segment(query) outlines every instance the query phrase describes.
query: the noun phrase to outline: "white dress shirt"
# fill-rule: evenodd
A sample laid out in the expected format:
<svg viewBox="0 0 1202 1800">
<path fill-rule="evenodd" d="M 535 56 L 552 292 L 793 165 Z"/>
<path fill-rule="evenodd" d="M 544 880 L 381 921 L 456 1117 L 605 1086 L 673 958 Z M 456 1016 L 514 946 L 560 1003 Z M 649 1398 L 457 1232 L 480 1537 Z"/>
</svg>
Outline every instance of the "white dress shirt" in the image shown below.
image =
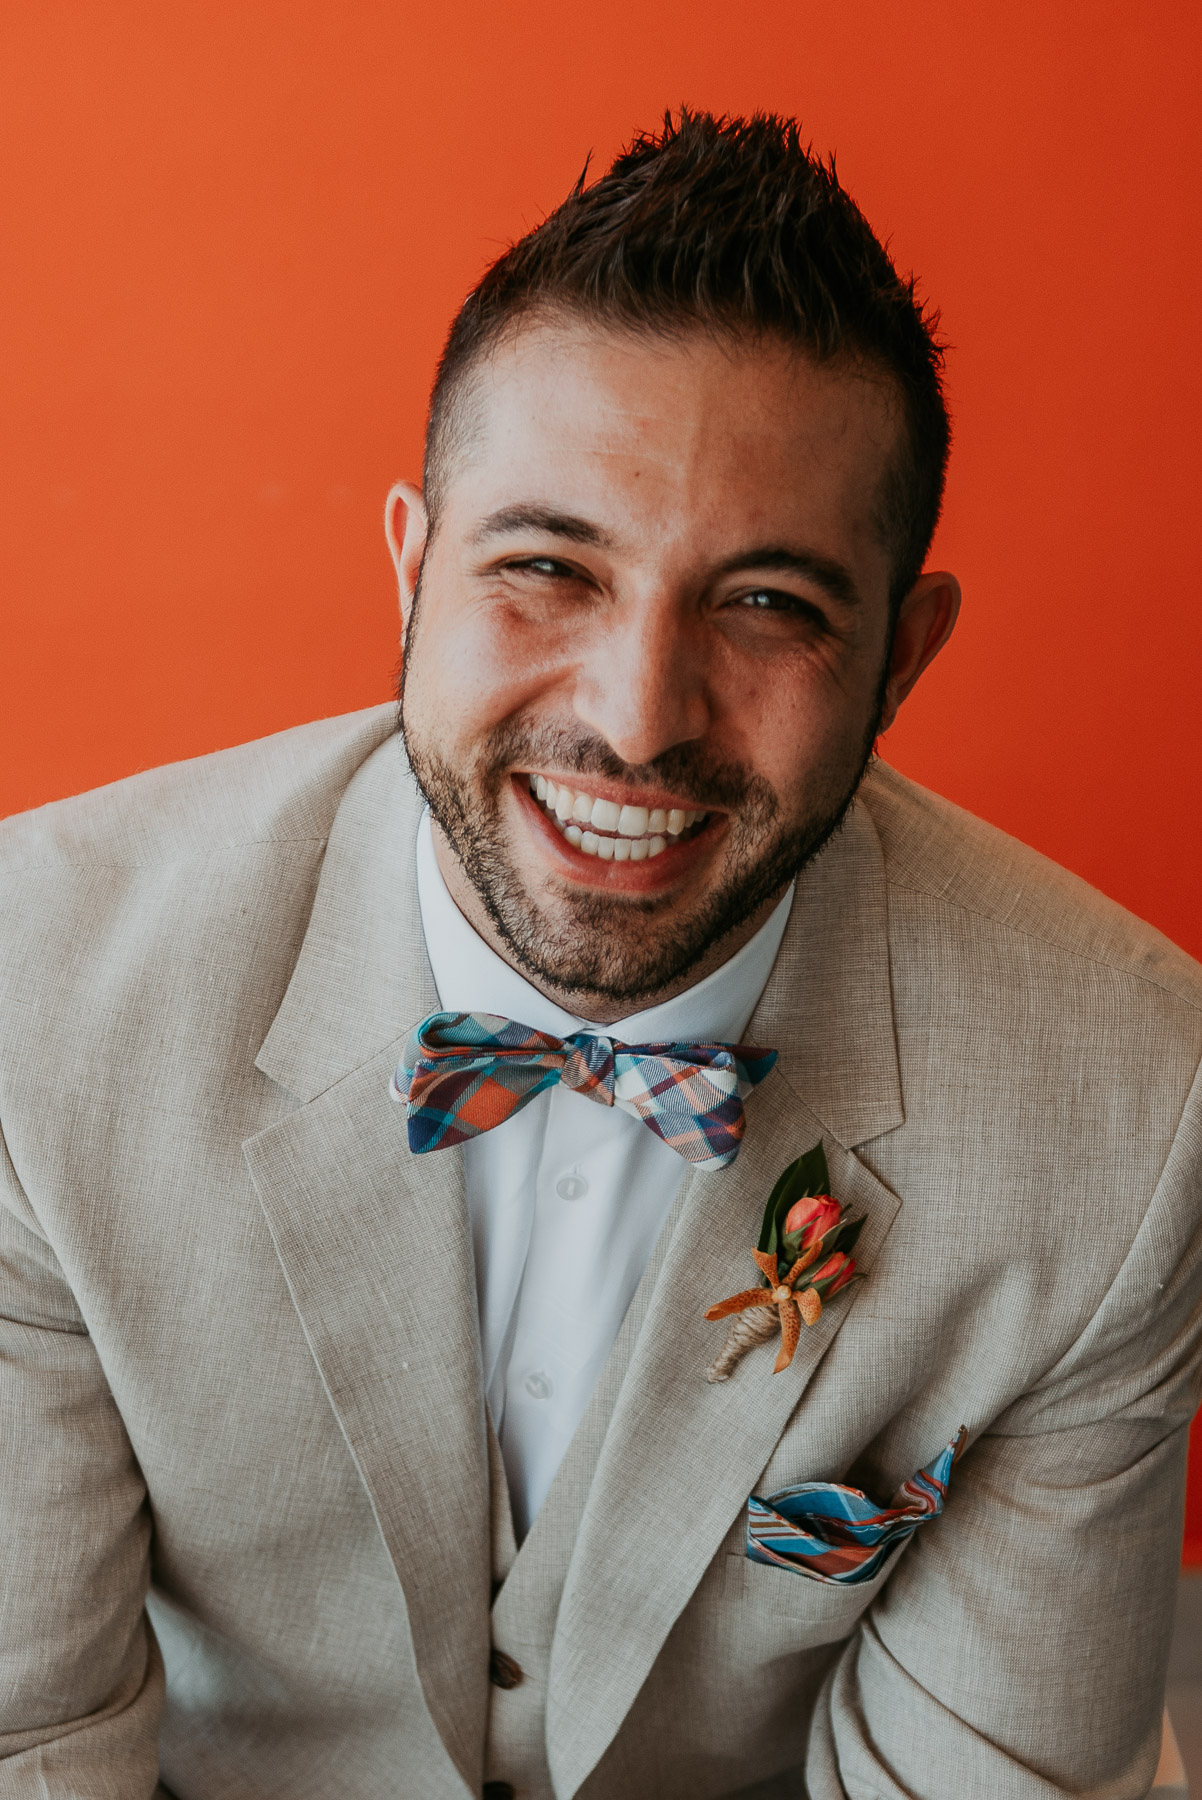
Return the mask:
<svg viewBox="0 0 1202 1800">
<path fill-rule="evenodd" d="M 504 1455 L 517 1536 L 523 1537 L 543 1504 L 556 1471 L 580 1421 L 688 1165 L 637 1118 L 556 1084 L 500 1126 L 463 1145 L 468 1206 L 472 1230 L 487 1403 Z M 417 844 L 418 895 L 426 946 L 442 1008 L 502 1015 L 559 1036 L 585 1031 L 629 1041 L 739 1041 L 768 979 L 789 916 L 792 888 L 754 937 L 722 966 L 674 999 L 608 1025 L 597 1025 L 565 1012 L 540 993 L 486 944 L 453 903 L 438 867 L 428 811 L 421 822 Z"/>
</svg>

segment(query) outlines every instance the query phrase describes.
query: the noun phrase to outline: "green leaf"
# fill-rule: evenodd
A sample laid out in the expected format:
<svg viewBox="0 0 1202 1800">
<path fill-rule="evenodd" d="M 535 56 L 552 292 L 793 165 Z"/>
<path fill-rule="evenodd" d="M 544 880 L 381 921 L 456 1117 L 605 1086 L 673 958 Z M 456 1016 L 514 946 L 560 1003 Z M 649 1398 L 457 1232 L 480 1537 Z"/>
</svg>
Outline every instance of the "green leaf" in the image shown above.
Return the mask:
<svg viewBox="0 0 1202 1800">
<path fill-rule="evenodd" d="M 842 1220 L 827 1236 L 823 1244 L 824 1256 L 831 1254 L 837 1250 L 850 1254 L 861 1232 L 865 1219 L 861 1217 L 853 1220 Z"/>
<path fill-rule="evenodd" d="M 854 1247 L 866 1222 L 866 1217 L 862 1216 L 853 1220 L 847 1221 L 839 1226 L 842 1234 L 839 1248 L 849 1253 Z"/>
<path fill-rule="evenodd" d="M 799 1199 L 829 1193 L 829 1174 L 823 1147 L 820 1140 L 815 1146 L 798 1158 L 784 1170 L 773 1189 L 766 1206 L 757 1248 L 763 1252 L 780 1254 L 783 1223 L 789 1210 Z"/>
<path fill-rule="evenodd" d="M 775 1234 L 776 1204 L 784 1177 L 782 1176 L 770 1194 L 763 1217 L 762 1225 L 756 1248 L 761 1252 L 768 1252 L 774 1248 L 773 1239 Z"/>
</svg>

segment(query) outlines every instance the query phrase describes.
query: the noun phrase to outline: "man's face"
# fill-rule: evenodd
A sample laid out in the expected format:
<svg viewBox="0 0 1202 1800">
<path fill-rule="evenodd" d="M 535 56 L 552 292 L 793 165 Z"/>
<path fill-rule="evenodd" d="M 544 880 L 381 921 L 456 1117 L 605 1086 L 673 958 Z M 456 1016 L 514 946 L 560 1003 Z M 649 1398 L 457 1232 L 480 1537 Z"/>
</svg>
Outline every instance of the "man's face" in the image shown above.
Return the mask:
<svg viewBox="0 0 1202 1800">
<path fill-rule="evenodd" d="M 675 339 L 548 321 L 527 325 L 468 380 L 465 443 L 451 460 L 436 530 L 428 544 L 418 497 L 403 490 L 393 530 L 407 623 L 402 714 L 409 755 L 436 819 L 439 860 L 457 902 L 479 931 L 541 988 L 587 1017 L 613 1017 L 697 979 L 753 932 L 799 867 L 831 833 L 855 788 L 877 731 L 888 648 L 890 559 L 873 511 L 899 425 L 887 385 L 812 362 L 775 343 L 738 346 L 696 331 Z"/>
</svg>

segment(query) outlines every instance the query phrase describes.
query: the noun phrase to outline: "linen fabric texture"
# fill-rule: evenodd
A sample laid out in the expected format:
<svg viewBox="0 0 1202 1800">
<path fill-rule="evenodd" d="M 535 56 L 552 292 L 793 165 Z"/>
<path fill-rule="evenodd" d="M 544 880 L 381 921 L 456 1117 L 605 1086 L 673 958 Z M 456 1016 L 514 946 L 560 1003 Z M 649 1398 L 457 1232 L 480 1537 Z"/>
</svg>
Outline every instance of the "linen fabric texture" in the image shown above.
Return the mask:
<svg viewBox="0 0 1202 1800">
<path fill-rule="evenodd" d="M 151 774 L 7 822 L 0 830 L 0 1511 L 8 1554 L 0 1604 L 0 1797 L 219 1796 L 465 1798 L 491 1779 L 543 1800 L 991 1797 L 1136 1799 L 1153 1780 L 1179 1547 L 1187 1426 L 1197 1399 L 1202 1243 L 1202 976 L 1171 944 L 1033 854 L 877 764 L 840 833 L 801 878 L 775 967 L 746 1034 L 780 1056 L 746 1104 L 747 1134 L 731 1168 L 687 1172 L 580 1426 L 520 1550 L 485 1409 L 461 1154 L 413 1157 L 387 1084 L 411 1025 L 438 1005 L 422 945 L 412 861 L 421 806 L 385 707 Z M 782 1167 L 821 1136 L 835 1193 L 866 1219 L 856 1258 L 866 1275 L 806 1333 L 790 1369 L 772 1376 L 773 1345 L 751 1351 L 725 1385 L 703 1379 L 723 1332 L 701 1315 L 750 1272 L 762 1203 Z M 824 1585 L 745 1556 L 748 1498 L 819 1480 L 884 1495 L 931 1461 L 963 1421 L 969 1434 L 943 1509 L 864 1583 Z M 510 1690 L 488 1682 L 492 1646 L 522 1666 Z"/>
<path fill-rule="evenodd" d="M 420 1022 L 408 1039 L 390 1084 L 393 1098 L 406 1104 L 409 1148 L 416 1154 L 455 1146 L 498 1126 L 558 1082 L 596 1103 L 629 1111 L 686 1161 L 708 1171 L 728 1166 L 735 1158 L 746 1126 L 742 1096 L 768 1075 L 777 1053 L 746 1045 L 666 1043 L 630 1045 L 597 1032 L 579 1032 L 564 1039 L 489 1013 L 438 1011 Z"/>
</svg>

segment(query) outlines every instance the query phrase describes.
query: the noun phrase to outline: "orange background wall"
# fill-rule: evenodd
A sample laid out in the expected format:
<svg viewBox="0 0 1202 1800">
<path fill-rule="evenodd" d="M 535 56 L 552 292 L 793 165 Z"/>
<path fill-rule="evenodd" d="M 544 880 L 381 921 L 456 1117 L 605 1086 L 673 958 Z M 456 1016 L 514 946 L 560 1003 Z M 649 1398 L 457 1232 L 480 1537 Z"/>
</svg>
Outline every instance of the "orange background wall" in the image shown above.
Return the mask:
<svg viewBox="0 0 1202 1800">
<path fill-rule="evenodd" d="M 427 382 L 450 312 L 489 256 L 561 198 L 591 150 L 602 164 L 628 133 L 683 99 L 717 109 L 795 111 L 883 233 L 944 309 L 957 437 L 939 558 L 961 572 L 968 602 L 958 637 L 887 740 L 886 754 L 908 772 L 1048 852 L 1202 955 L 1198 598 L 1201 227 L 1198 212 L 1202 11 L 1174 0 L 1010 0 L 1004 8 L 939 0 L 616 0 L 581 10 L 542 0 L 172 0 L 39 0 L 0 19 L 0 194 L 5 270 L 0 298 L 2 682 L 0 813 L 388 695 L 396 656 L 393 595 L 378 521 L 389 481 L 417 471 Z M 1202 1466 L 1186 1549 L 1202 1561 Z"/>
</svg>

